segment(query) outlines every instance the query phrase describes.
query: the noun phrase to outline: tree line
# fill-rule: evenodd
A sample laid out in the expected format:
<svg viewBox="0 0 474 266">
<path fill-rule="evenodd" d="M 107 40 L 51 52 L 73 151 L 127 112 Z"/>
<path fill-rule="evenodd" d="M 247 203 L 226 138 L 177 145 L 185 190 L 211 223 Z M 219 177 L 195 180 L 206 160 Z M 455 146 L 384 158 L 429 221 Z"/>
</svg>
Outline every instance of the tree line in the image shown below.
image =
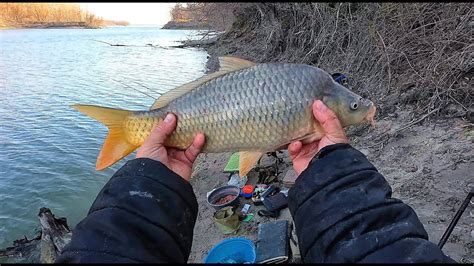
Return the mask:
<svg viewBox="0 0 474 266">
<path fill-rule="evenodd" d="M 192 22 L 218 30 L 224 30 L 228 29 L 231 25 L 234 19 L 233 12 L 237 4 L 238 5 L 243 3 L 235 3 L 225 2 L 217 3 L 201 2 L 199 3 L 190 3 L 184 4 L 178 3 L 171 9 L 170 13 L 172 21 L 177 22 Z"/>
<path fill-rule="evenodd" d="M 0 3 L 0 25 L 2 24 L 6 26 L 11 25 L 15 26 L 18 25 L 22 25 L 48 23 L 81 23 L 87 26 L 93 27 L 102 26 L 108 23 L 110 26 L 110 21 L 104 21 L 104 19 L 93 14 L 87 11 L 82 10 L 79 4 L 63 3 Z M 129 24 L 126 22 L 120 22 L 120 25 Z"/>
</svg>

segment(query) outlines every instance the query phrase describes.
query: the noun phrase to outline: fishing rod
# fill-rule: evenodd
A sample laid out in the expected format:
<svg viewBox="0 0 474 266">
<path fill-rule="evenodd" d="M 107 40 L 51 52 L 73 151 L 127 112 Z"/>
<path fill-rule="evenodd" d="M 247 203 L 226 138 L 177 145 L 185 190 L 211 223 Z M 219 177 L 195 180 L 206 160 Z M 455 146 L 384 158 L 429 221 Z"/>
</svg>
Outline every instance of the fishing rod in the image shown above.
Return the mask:
<svg viewBox="0 0 474 266">
<path fill-rule="evenodd" d="M 470 191 L 463 202 L 453 218 L 445 232 L 441 238 L 437 246 L 441 249 L 447 241 L 454 228 L 458 222 L 460 218 L 470 202 L 474 194 L 474 187 L 471 187 Z"/>
</svg>

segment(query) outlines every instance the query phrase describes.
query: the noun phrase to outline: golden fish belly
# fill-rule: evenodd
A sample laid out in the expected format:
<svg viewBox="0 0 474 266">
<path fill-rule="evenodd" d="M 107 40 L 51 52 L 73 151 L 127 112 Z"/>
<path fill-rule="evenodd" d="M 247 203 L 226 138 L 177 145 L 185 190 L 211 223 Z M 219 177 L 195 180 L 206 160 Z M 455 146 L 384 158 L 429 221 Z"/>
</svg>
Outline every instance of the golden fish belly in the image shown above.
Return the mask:
<svg viewBox="0 0 474 266">
<path fill-rule="evenodd" d="M 165 145 L 172 147 L 185 148 L 191 144 L 195 135 L 200 132 L 204 133 L 206 137 L 206 143 L 202 152 L 255 151 L 272 151 L 287 144 L 292 140 L 301 139 L 312 134 L 313 139 L 317 127 L 311 111 L 311 105 L 315 99 L 319 98 L 322 91 L 332 83 L 330 76 L 322 75 L 303 65 L 278 64 L 274 65 L 257 65 L 257 66 L 228 74 L 206 83 L 193 90 L 160 109 L 134 113 L 125 122 L 128 141 L 136 145 L 141 145 L 149 134 L 154 124 L 165 116 L 169 112 L 176 114 L 178 118 L 176 131 L 169 137 Z"/>
<path fill-rule="evenodd" d="M 182 121 L 184 123 L 178 125 L 177 131 L 170 138 L 168 143 L 169 145 L 183 148 L 188 146 L 191 142 L 193 138 L 199 131 L 206 135 L 206 144 L 203 149 L 204 152 L 250 151 L 271 151 L 289 142 L 294 139 L 301 137 L 311 132 L 312 128 L 311 117 L 305 112 L 297 113 L 293 113 L 289 110 L 276 109 L 266 112 L 260 109 L 252 109 L 238 117 L 233 118 L 231 114 L 222 114 L 227 117 L 222 120 L 219 114 L 205 114 L 194 119 Z"/>
<path fill-rule="evenodd" d="M 168 139 L 165 145 L 182 149 L 187 148 L 191 143 L 196 134 L 200 132 L 205 134 L 206 138 L 206 143 L 202 151 L 211 153 L 216 152 L 241 151 L 272 151 L 296 139 L 300 139 L 305 136 L 315 133 L 315 127 L 310 108 L 301 112 L 291 113 L 291 109 L 275 109 L 271 111 L 256 110 L 252 109 L 240 118 L 232 118 L 232 116 L 225 120 L 220 120 L 219 114 L 212 114 L 204 113 L 195 117 L 189 118 L 183 118 L 178 114 L 179 119 L 176 130 Z M 153 125 L 162 119 L 162 115 L 148 116 L 142 114 L 128 118 L 126 124 L 127 140 L 131 143 L 138 146 L 142 145 L 151 132 Z"/>
</svg>

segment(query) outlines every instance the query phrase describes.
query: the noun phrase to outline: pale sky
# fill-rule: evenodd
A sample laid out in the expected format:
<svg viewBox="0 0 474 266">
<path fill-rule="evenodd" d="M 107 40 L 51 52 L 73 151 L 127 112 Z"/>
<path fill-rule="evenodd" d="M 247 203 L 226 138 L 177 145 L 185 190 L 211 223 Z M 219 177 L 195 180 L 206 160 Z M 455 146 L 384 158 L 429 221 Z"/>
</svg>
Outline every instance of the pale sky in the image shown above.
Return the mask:
<svg viewBox="0 0 474 266">
<path fill-rule="evenodd" d="M 107 20 L 125 20 L 133 24 L 146 24 L 163 25 L 170 20 L 170 9 L 177 3 L 79 3 L 82 9 L 87 10 L 90 12 Z"/>
</svg>

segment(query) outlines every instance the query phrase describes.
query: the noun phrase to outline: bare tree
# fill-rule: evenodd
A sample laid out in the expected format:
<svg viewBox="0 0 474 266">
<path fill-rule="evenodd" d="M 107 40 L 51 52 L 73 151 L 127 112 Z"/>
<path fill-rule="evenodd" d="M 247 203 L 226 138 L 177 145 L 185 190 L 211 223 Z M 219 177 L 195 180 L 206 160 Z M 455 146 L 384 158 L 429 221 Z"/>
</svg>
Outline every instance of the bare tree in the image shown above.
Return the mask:
<svg viewBox="0 0 474 266">
<path fill-rule="evenodd" d="M 171 11 L 172 21 L 179 22 L 194 22 L 200 25 L 207 26 L 219 30 L 224 30 L 229 29 L 233 22 L 234 18 L 233 12 L 236 6 L 241 6 L 246 4 L 244 3 L 219 3 L 197 2 L 192 2 L 184 6 L 181 4 L 176 4 L 174 8 Z"/>
<path fill-rule="evenodd" d="M 78 4 L 69 4 L 71 3 L 64 4 L 56 3 L 52 4 L 40 3 L 0 3 L 0 22 L 5 23 L 12 22 L 17 23 L 33 23 L 56 22 L 86 22 L 91 25 L 100 26 L 103 22 L 102 18 L 99 18 L 88 12 L 83 11 Z"/>
<path fill-rule="evenodd" d="M 41 22 L 45 22 L 48 18 L 48 6 L 47 4 L 37 3 L 32 5 L 32 14 L 35 21 Z"/>
</svg>

